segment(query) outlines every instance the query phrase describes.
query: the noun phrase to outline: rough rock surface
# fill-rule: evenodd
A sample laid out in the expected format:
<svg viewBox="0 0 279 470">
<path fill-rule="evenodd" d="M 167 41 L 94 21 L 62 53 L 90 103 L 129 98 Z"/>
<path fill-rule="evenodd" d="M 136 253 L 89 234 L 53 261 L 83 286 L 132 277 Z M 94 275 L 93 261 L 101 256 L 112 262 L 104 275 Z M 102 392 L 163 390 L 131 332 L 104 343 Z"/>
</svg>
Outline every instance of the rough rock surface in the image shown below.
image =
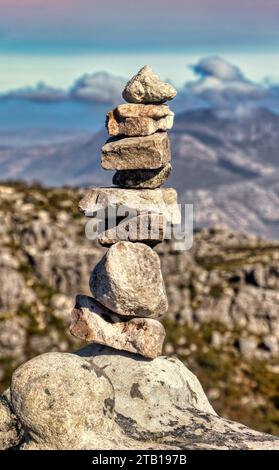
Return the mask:
<svg viewBox="0 0 279 470">
<path fill-rule="evenodd" d="M 92 435 L 96 435 L 96 442 L 100 441 L 100 430 L 104 437 L 112 430 L 111 420 L 113 407 L 112 397 L 113 393 L 112 386 L 101 370 L 94 366 L 90 367 L 87 362 L 70 354 L 48 353 L 33 359 L 22 366 L 13 374 L 11 386 L 11 395 L 13 407 L 18 418 L 23 425 L 25 430 L 26 448 L 58 449 L 85 448 Z"/>
<path fill-rule="evenodd" d="M 129 118 L 148 117 L 157 120 L 163 117 L 170 116 L 174 116 L 174 113 L 170 110 L 169 106 L 165 104 L 163 105 L 141 104 L 129 104 L 125 103 L 116 107 L 114 111 L 115 116 L 117 120 Z"/>
<path fill-rule="evenodd" d="M 22 431 L 21 426 L 14 413 L 11 407 L 11 405 L 7 397 L 3 395 L 4 396 L 0 396 L 0 450 L 4 450 L 15 446 L 19 444 L 23 436 L 23 432 Z"/>
<path fill-rule="evenodd" d="M 169 84 L 163 82 L 152 70 L 149 66 L 144 66 L 127 84 L 123 92 L 123 97 L 127 102 L 134 103 L 162 103 L 175 97 L 177 93 L 175 89 Z"/>
<path fill-rule="evenodd" d="M 23 365 L 13 373 L 11 388 L 11 400 L 18 420 L 24 427 L 24 441 L 20 449 L 27 450 L 65 450 L 78 449 L 82 450 L 93 449 L 110 450 L 114 449 L 155 448 L 148 444 L 144 446 L 125 435 L 114 419 L 114 390 L 111 383 L 103 371 L 85 359 L 69 353 L 46 353 L 31 360 Z M 159 445 L 159 449 L 168 447 Z"/>
<path fill-rule="evenodd" d="M 85 195 L 79 204 L 79 208 L 86 216 L 90 217 L 96 212 L 96 208 L 105 210 L 109 207 L 115 207 L 117 212 L 118 217 L 126 215 L 126 210 L 130 211 L 129 216 L 150 212 L 163 214 L 167 221 L 175 224 L 180 223 L 181 217 L 180 211 L 177 202 L 177 192 L 172 188 L 165 188 L 153 190 L 147 189 L 141 190 L 133 189 L 111 188 L 95 188 L 87 191 Z M 123 211 L 119 214 L 119 209 Z"/>
<path fill-rule="evenodd" d="M 170 163 L 160 168 L 152 170 L 126 170 L 118 171 L 114 174 L 113 179 L 113 183 L 114 185 L 126 188 L 143 189 L 154 189 L 158 188 L 164 184 L 171 173 L 172 167 Z"/>
<path fill-rule="evenodd" d="M 158 256 L 151 248 L 146 245 L 141 243 L 120 242 L 111 246 L 105 255 L 95 267 L 91 273 L 90 282 L 90 287 L 93 297 L 99 302 L 118 314 L 126 316 L 151 317 L 159 317 L 164 315 L 168 309 L 168 304 Z"/>
<path fill-rule="evenodd" d="M 21 273 L 15 268 L 0 265 L 0 283 L 1 287 L 0 296 L 0 311 L 8 309 L 12 311 L 18 308 L 20 304 L 24 303 L 27 305 L 32 303 L 35 299 L 34 293 L 25 284 L 24 279 Z M 11 286 L 12 288 L 12 296 L 11 293 Z"/>
<path fill-rule="evenodd" d="M 181 363 L 173 358 L 160 357 L 151 361 L 132 354 L 121 352 L 117 353 L 109 348 L 95 345 L 91 345 L 74 354 L 64 353 L 49 353 L 39 356 L 24 364 L 13 374 L 10 395 L 16 418 L 16 425 L 23 426 L 24 433 L 21 445 L 22 450 L 50 450 L 75 449 L 79 450 L 178 449 L 279 449 L 279 438 L 257 432 L 237 423 L 218 417 L 208 402 L 200 384 L 193 374 Z M 4 432 L 4 447 L 11 445 Z M 5 408 L 4 420 L 6 423 L 7 417 Z"/>
<path fill-rule="evenodd" d="M 126 434 L 142 441 L 149 439 L 182 449 L 279 449 L 279 438 L 257 432 L 238 423 L 227 420 L 217 416 L 207 399 L 197 378 L 177 359 L 169 357 L 159 357 L 151 361 L 123 352 L 116 353 L 111 349 L 103 346 L 89 345 L 76 353 L 87 359 L 105 370 L 107 375 L 113 384 L 115 392 L 115 409 L 116 421 Z"/>
<path fill-rule="evenodd" d="M 120 222 L 117 226 L 110 228 L 99 234 L 98 239 L 99 243 L 104 246 L 110 246 L 120 241 L 141 242 L 151 246 L 154 246 L 163 241 L 166 231 L 166 226 L 163 214 L 155 214 L 149 213 L 140 215 L 138 217 L 134 217 L 126 221 Z"/>
<path fill-rule="evenodd" d="M 78 338 L 90 342 L 94 342 L 112 347 L 114 349 L 127 351 L 151 358 L 155 358 L 162 353 L 162 347 L 165 336 L 165 331 L 163 325 L 156 320 L 144 318 L 135 318 L 128 320 L 124 320 L 103 306 L 99 304 L 93 298 L 86 296 L 81 295 L 77 296 L 75 308 L 72 312 L 72 322 L 70 328 L 71 333 Z"/>
<path fill-rule="evenodd" d="M 108 131 L 111 136 L 125 135 L 132 136 L 143 136 L 152 134 L 159 130 L 166 130 L 172 128 L 174 113 L 165 105 L 155 105 L 133 104 L 122 104 L 117 107 L 108 113 L 107 116 L 106 126 Z"/>
<path fill-rule="evenodd" d="M 148 136 L 140 137 L 131 137 L 119 139 L 110 139 L 102 148 L 101 165 L 104 169 L 111 170 L 153 169 L 159 168 L 171 161 L 170 143 L 169 138 L 166 132 L 159 132 Z"/>
<path fill-rule="evenodd" d="M 167 241 L 157 246 L 156 250 L 160 256 L 169 304 L 165 325 L 167 333 L 164 354 L 176 354 L 199 377 L 214 407 L 218 413 L 257 429 L 273 434 L 278 433 L 278 409 L 276 403 L 278 377 L 279 313 L 279 242 L 262 239 L 220 226 L 210 230 L 206 229 L 194 234 L 193 248 L 187 252 L 176 252 L 174 244 Z M 0 265 L 7 275 L 12 268 L 23 276 L 24 285 L 35 293 L 35 301 L 29 306 L 15 303 L 11 308 L 11 295 L 5 296 L 0 317 L 0 393 L 8 386 L 12 371 L 23 362 L 38 354 L 48 351 L 71 351 L 77 349 L 80 343 L 66 331 L 71 311 L 74 305 L 73 293 L 80 292 L 90 295 L 88 280 L 92 268 L 99 260 L 105 250 L 97 243 L 87 240 L 84 234 L 84 219 L 78 212 L 72 213 L 73 201 L 81 198 L 85 191 L 66 188 L 42 188 L 37 186 L 15 185 L 4 185 L 8 193 L 5 199 L 0 187 Z M 40 227 L 34 228 L 34 216 L 39 223 Z M 49 226 L 53 230 L 50 238 L 48 231 Z M 13 292 L 12 281 L 8 292 Z M 30 239 L 27 244 L 26 233 Z"/>
<path fill-rule="evenodd" d="M 115 409 L 117 413 L 135 422 L 141 427 L 150 432 L 168 432 L 177 424 L 189 406 L 194 407 L 206 413 L 216 415 L 196 377 L 177 359 L 172 357 L 158 357 L 152 361 L 136 356 L 122 352 L 116 352 L 112 349 L 104 346 L 94 345 L 89 345 L 76 353 L 83 357 L 86 357 L 99 367 L 104 370 L 113 384 L 115 391 Z"/>
<path fill-rule="evenodd" d="M 115 118 L 113 111 L 108 113 L 106 126 L 110 136 L 148 136 L 153 134 L 158 131 L 166 131 L 172 128 L 173 124 L 173 116 L 168 116 L 155 120 L 149 117 L 129 117 L 122 121 L 118 122 Z"/>
</svg>

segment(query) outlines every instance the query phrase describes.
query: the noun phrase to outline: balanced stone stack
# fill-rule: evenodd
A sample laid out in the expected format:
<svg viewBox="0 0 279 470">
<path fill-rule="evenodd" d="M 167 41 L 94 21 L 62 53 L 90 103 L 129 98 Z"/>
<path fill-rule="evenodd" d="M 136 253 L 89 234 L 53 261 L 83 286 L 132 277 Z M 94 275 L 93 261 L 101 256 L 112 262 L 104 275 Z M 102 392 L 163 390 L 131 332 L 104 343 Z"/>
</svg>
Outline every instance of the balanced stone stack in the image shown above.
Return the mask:
<svg viewBox="0 0 279 470">
<path fill-rule="evenodd" d="M 90 189 L 78 205 L 87 217 L 96 217 L 96 206 L 105 213 L 104 229 L 98 233 L 98 241 L 102 245 L 110 248 L 93 270 L 90 279 L 90 287 L 93 297 L 77 296 L 76 305 L 72 313 L 71 334 L 86 341 L 99 343 L 120 350 L 136 353 L 149 358 L 154 358 L 161 354 L 165 333 L 164 327 L 159 320 L 167 312 L 168 304 L 158 254 L 151 248 L 165 239 L 167 227 L 180 222 L 180 212 L 178 208 L 176 191 L 171 188 L 161 188 L 171 171 L 171 159 L 170 144 L 167 130 L 172 127 L 174 114 L 165 103 L 176 95 L 175 89 L 170 85 L 163 82 L 153 72 L 150 67 L 144 66 L 127 84 L 123 92 L 123 98 L 129 103 L 120 105 L 108 113 L 106 126 L 110 137 L 102 149 L 101 162 L 102 167 L 107 170 L 116 170 L 113 179 L 114 187 Z M 110 211 L 112 207 L 118 212 L 113 224 L 110 219 Z M 130 214 L 129 218 L 125 217 L 126 210 Z"/>
</svg>

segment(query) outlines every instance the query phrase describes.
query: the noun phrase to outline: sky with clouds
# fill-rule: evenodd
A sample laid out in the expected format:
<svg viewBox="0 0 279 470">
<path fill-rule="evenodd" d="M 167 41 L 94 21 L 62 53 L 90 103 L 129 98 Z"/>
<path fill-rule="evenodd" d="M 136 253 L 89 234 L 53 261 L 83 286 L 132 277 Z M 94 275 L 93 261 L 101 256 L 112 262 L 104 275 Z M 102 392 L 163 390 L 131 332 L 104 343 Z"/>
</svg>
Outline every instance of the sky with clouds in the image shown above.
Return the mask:
<svg viewBox="0 0 279 470">
<path fill-rule="evenodd" d="M 27 85 L 33 85 L 42 79 L 53 86 L 68 87 L 75 78 L 83 74 L 104 70 L 117 75 L 129 76 L 142 64 L 149 63 L 162 75 L 171 79 L 179 86 L 192 76 L 191 69 L 185 67 L 206 55 L 220 55 L 241 67 L 253 80 L 262 80 L 267 76 L 275 81 L 279 81 L 279 30 L 278 26 L 279 8 L 279 0 L 171 0 L 142 0 L 138 2 L 126 0 L 0 0 L 0 91 Z"/>
<path fill-rule="evenodd" d="M 236 110 L 240 113 L 264 104 L 279 112 L 279 27 L 279 0 L 142 0 L 138 2 L 125 0 L 0 0 L 0 122 L 10 111 L 11 119 L 20 121 L 23 107 L 15 104 L 25 102 L 36 124 L 38 107 L 46 103 L 55 104 L 63 119 L 69 111 L 70 102 L 75 104 L 75 112 L 79 111 L 87 104 L 110 106 L 118 102 L 125 79 L 132 76 L 142 65 L 149 64 L 163 78 L 169 80 L 181 90 L 174 106 L 179 110 L 203 106 Z"/>
</svg>

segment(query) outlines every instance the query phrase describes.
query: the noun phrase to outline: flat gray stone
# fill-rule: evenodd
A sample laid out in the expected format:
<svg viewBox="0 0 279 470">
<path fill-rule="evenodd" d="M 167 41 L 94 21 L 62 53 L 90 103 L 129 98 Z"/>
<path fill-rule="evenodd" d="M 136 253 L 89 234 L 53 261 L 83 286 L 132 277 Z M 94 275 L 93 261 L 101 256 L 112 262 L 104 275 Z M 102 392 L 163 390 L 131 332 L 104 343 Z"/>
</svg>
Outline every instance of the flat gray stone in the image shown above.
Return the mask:
<svg viewBox="0 0 279 470">
<path fill-rule="evenodd" d="M 98 240 L 101 245 L 108 247 L 120 241 L 141 242 L 153 247 L 164 240 L 166 229 L 166 223 L 163 214 L 151 213 L 143 214 L 128 220 L 125 220 L 114 227 L 110 228 L 99 234 Z"/>
<path fill-rule="evenodd" d="M 67 353 L 47 353 L 36 357 L 19 367 L 13 374 L 11 388 L 11 396 L 14 409 L 17 416 L 25 430 L 24 441 L 20 449 L 27 450 L 102 450 L 156 448 L 154 443 L 148 442 L 147 445 L 127 436 L 118 425 L 114 419 L 114 390 L 110 381 L 103 371 L 95 365 L 76 355 Z M 166 445 L 160 445 L 160 449 L 167 449 Z"/>
<path fill-rule="evenodd" d="M 109 208 L 114 208 L 119 218 L 125 216 L 125 210 L 130 211 L 129 216 L 141 215 L 150 212 L 163 214 L 168 223 L 177 224 L 181 223 L 181 216 L 180 209 L 177 203 L 177 193 L 174 188 L 150 189 L 126 189 L 111 187 L 113 188 L 95 188 L 87 191 L 85 195 L 79 204 L 79 209 L 88 217 L 93 217 L 98 210 L 106 210 Z M 113 218 L 114 214 L 112 211 L 111 215 Z"/>
<path fill-rule="evenodd" d="M 131 112 L 132 116 L 124 117 L 120 115 L 118 108 L 111 111 L 107 114 L 106 126 L 110 136 L 147 136 L 153 134 L 158 131 L 166 131 L 173 127 L 174 114 L 170 111 L 167 106 L 157 106 L 168 109 L 168 113 L 160 117 L 150 117 L 151 112 L 145 113 L 143 107 L 157 107 L 154 105 L 123 105 L 126 106 L 131 106 L 140 107 L 139 114 L 135 116 L 136 112 Z"/>
<path fill-rule="evenodd" d="M 149 136 L 124 138 L 115 140 L 110 140 L 102 147 L 101 165 L 104 169 L 111 170 L 124 170 L 147 169 L 154 169 L 159 168 L 168 163 L 171 159 L 170 143 L 169 138 L 166 132 L 159 132 Z"/>
<path fill-rule="evenodd" d="M 159 130 L 165 131 L 171 128 L 173 124 L 174 113 L 169 109 L 168 105 L 121 104 L 107 114 L 106 126 L 110 135 L 113 136 L 123 135 L 132 136 L 143 136 L 152 134 Z"/>
<path fill-rule="evenodd" d="M 161 187 L 165 183 L 171 172 L 172 168 L 171 164 L 170 163 L 160 168 L 152 170 L 126 170 L 118 171 L 114 174 L 113 179 L 113 184 L 124 188 L 141 189 L 155 189 Z"/>
<path fill-rule="evenodd" d="M 90 287 L 93 297 L 99 302 L 114 312 L 126 316 L 149 317 L 155 318 L 160 317 L 166 313 L 168 306 L 164 283 L 162 276 L 159 255 L 146 245 L 141 243 L 120 242 L 111 246 L 104 256 L 92 271 L 90 279 Z"/>
<path fill-rule="evenodd" d="M 149 66 L 144 66 L 138 73 L 129 80 L 124 90 L 122 95 L 125 100 L 130 103 L 162 103 L 175 97 L 177 93 L 173 86 L 162 81 L 159 76 L 155 74 Z"/>
<path fill-rule="evenodd" d="M 170 110 L 169 106 L 165 104 L 161 105 L 155 104 L 157 105 L 149 104 L 129 104 L 125 103 L 117 106 L 113 111 L 115 118 L 119 121 L 128 118 L 148 117 L 157 120 L 168 116 L 173 117 L 174 113 Z"/>
<path fill-rule="evenodd" d="M 70 331 L 74 336 L 88 342 L 93 342 L 111 347 L 118 350 L 123 350 L 138 354 L 150 358 L 154 358 L 162 353 L 162 347 L 165 336 L 165 331 L 163 325 L 156 320 L 145 318 L 133 318 L 129 320 L 124 320 L 100 304 L 94 299 L 90 297 L 82 295 L 78 295 L 76 299 L 76 304 L 71 316 L 72 322 L 71 321 Z"/>
</svg>

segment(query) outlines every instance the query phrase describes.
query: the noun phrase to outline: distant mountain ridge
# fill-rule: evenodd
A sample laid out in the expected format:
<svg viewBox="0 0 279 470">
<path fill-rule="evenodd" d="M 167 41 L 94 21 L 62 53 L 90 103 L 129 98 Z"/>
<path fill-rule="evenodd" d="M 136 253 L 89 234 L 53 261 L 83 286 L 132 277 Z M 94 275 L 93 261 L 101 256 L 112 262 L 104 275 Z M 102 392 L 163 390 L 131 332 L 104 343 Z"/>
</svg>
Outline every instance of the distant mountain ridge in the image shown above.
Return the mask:
<svg viewBox="0 0 279 470">
<path fill-rule="evenodd" d="M 257 109 L 242 118 L 237 117 L 233 114 L 225 117 L 208 108 L 177 114 L 171 135 L 174 169 L 168 181 L 168 186 L 173 186 L 178 190 L 182 201 L 193 202 L 195 206 L 195 219 L 198 226 L 210 225 L 214 223 L 225 223 L 235 229 L 243 229 L 273 238 L 279 236 L 279 116 L 265 109 Z M 78 186 L 111 185 L 112 172 L 103 171 L 100 167 L 99 157 L 101 148 L 107 138 L 105 129 L 92 135 L 81 133 L 63 143 L 63 138 L 58 141 L 49 137 L 50 143 L 46 145 L 37 144 L 30 147 L 10 146 L 0 146 L 0 162 L 1 180 L 39 181 L 46 186 Z"/>
</svg>

